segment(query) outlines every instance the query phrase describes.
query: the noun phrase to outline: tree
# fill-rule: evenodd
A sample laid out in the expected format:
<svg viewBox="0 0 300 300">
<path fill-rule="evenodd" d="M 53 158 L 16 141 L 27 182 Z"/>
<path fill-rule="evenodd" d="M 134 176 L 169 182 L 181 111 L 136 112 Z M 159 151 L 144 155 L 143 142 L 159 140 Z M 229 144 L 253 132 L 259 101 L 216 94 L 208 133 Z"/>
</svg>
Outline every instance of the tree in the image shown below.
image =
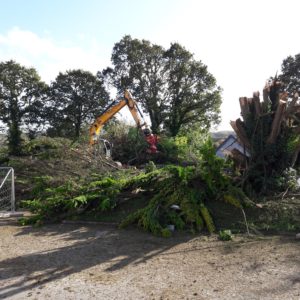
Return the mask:
<svg viewBox="0 0 300 300">
<path fill-rule="evenodd" d="M 197 123 L 202 127 L 209 128 L 212 123 L 219 123 L 219 118 L 221 101 L 220 88 L 216 86 L 216 79 L 207 71 L 207 67 L 199 61 L 193 60 L 193 55 L 178 43 L 174 43 L 165 53 L 166 63 L 166 68 L 168 87 L 168 112 L 165 124 L 172 136 L 176 136 L 181 127 L 191 125 Z"/>
<path fill-rule="evenodd" d="M 300 92 L 300 54 L 298 54 L 293 57 L 292 56 L 288 56 L 283 62 L 281 67 L 282 73 L 279 77 L 279 78 L 285 85 L 285 90 L 290 93 L 291 98 L 295 92 Z"/>
<path fill-rule="evenodd" d="M 114 68 L 108 68 L 103 71 L 104 76 L 117 88 L 119 96 L 123 94 L 125 89 L 129 89 L 133 91 L 134 97 L 141 104 L 144 111 L 149 114 L 151 120 L 153 132 L 157 132 L 165 117 L 166 105 L 165 93 L 163 91 L 165 78 L 164 59 L 164 52 L 163 48 L 157 45 L 152 45 L 149 41 L 143 40 L 133 39 L 129 36 L 125 36 L 120 42 L 115 44 L 112 55 L 112 61 Z"/>
<path fill-rule="evenodd" d="M 47 88 L 47 85 L 41 81 L 38 74 L 34 68 L 27 68 L 11 60 L 9 61 L 0 63 L 0 118 L 8 127 L 8 140 L 9 152 L 12 154 L 17 155 L 21 153 L 21 127 L 26 126 L 30 128 L 30 126 L 36 126 L 41 124 L 43 102 L 45 93 Z"/>
<path fill-rule="evenodd" d="M 168 50 L 158 45 L 152 44 L 148 41 L 144 40 L 133 39 L 129 36 L 125 36 L 120 42 L 116 43 L 113 49 L 112 58 L 113 68 L 108 68 L 101 73 L 117 88 L 119 93 L 123 93 L 124 89 L 130 89 L 133 93 L 135 99 L 137 99 L 142 106 L 144 111 L 149 114 L 151 120 L 153 132 L 158 132 L 161 126 L 168 130 L 173 137 L 178 133 L 181 127 L 198 122 L 200 126 L 204 126 L 209 127 L 211 122 L 218 122 L 219 108 L 221 103 L 220 90 L 216 85 L 214 77 L 207 71 L 207 67 L 199 61 L 196 61 L 191 53 L 178 44 L 172 44 Z"/>
<path fill-rule="evenodd" d="M 64 73 L 60 73 L 50 87 L 49 120 L 52 130 L 50 130 L 56 134 L 66 136 L 70 136 L 78 138 L 83 125 L 87 123 L 91 123 L 93 119 L 102 112 L 110 100 L 109 95 L 105 89 L 103 79 L 95 76 L 89 72 L 81 70 L 72 70 Z"/>
</svg>

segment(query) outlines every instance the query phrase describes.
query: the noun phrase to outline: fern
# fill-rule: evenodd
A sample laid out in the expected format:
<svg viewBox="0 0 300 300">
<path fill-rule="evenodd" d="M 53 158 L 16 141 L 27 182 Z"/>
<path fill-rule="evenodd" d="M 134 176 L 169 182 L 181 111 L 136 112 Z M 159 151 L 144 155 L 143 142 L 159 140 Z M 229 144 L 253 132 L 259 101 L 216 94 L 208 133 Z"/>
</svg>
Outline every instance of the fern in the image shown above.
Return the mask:
<svg viewBox="0 0 300 300">
<path fill-rule="evenodd" d="M 45 193 L 41 194 L 35 199 L 23 203 L 40 216 L 38 221 L 57 220 L 67 213 L 75 214 L 83 208 L 95 211 L 103 211 L 112 210 L 118 206 L 120 194 L 140 188 L 144 189 L 149 197 L 149 201 L 145 207 L 130 214 L 121 222 L 120 227 L 123 228 L 131 224 L 135 224 L 141 228 L 156 235 L 168 235 L 172 232 L 167 231 L 167 224 L 174 224 L 177 230 L 189 229 L 194 232 L 201 231 L 206 227 L 209 232 L 216 231 L 213 219 L 205 204 L 212 200 L 222 200 L 236 207 L 242 208 L 247 199 L 242 191 L 234 185 L 229 177 L 223 173 L 224 162 L 215 156 L 212 143 L 208 140 L 199 151 L 201 158 L 197 166 L 185 167 L 172 165 L 159 169 L 149 170 L 136 176 L 118 177 L 103 177 L 96 175 L 84 182 L 71 182 L 55 188 L 47 188 Z M 180 211 L 175 211 L 170 208 L 175 204 L 180 207 Z"/>
<path fill-rule="evenodd" d="M 215 231 L 215 226 L 213 222 L 212 218 L 208 210 L 204 205 L 205 204 L 201 204 L 200 207 L 200 211 L 203 218 L 205 222 L 207 228 L 210 233 L 216 232 Z"/>
</svg>

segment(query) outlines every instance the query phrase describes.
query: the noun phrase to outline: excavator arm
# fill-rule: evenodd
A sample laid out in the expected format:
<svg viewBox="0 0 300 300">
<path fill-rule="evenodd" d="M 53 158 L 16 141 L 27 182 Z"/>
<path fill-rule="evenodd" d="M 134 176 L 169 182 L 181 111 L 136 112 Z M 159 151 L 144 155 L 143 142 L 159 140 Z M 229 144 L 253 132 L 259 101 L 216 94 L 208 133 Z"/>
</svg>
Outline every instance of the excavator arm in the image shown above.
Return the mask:
<svg viewBox="0 0 300 300">
<path fill-rule="evenodd" d="M 143 116 L 136 103 L 132 98 L 129 92 L 125 89 L 124 98 L 118 102 L 114 101 L 93 123 L 90 128 L 90 145 L 94 145 L 97 141 L 99 135 L 103 126 L 117 113 L 125 106 L 127 105 L 138 127 L 142 133 L 145 139 L 148 144 L 147 152 L 152 154 L 157 152 L 157 146 L 158 138 L 156 135 L 152 134 L 148 126 L 144 120 Z"/>
<path fill-rule="evenodd" d="M 105 124 L 107 122 L 117 113 L 125 106 L 127 105 L 132 116 L 135 121 L 137 126 L 142 132 L 144 135 L 145 129 L 148 129 L 148 126 L 144 120 L 142 123 L 143 116 L 136 103 L 132 98 L 130 93 L 125 89 L 124 98 L 118 102 L 114 101 L 95 121 L 90 128 L 90 145 L 94 145 L 100 133 L 102 128 Z"/>
<path fill-rule="evenodd" d="M 92 145 L 96 143 L 97 139 L 100 134 L 102 128 L 105 124 L 107 122 L 127 104 L 126 100 L 122 99 L 122 100 L 118 102 L 119 103 L 114 102 L 98 117 L 96 119 L 92 125 L 91 126 L 89 132 L 90 138 L 89 142 L 91 146 Z"/>
</svg>

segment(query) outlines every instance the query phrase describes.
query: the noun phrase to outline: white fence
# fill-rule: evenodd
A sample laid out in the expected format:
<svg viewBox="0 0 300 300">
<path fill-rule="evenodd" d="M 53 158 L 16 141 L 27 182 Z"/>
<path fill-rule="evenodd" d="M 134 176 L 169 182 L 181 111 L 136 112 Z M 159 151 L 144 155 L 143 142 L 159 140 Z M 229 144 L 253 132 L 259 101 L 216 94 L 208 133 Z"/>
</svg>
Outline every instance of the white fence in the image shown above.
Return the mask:
<svg viewBox="0 0 300 300">
<path fill-rule="evenodd" d="M 0 167 L 0 210 L 11 210 L 13 213 L 15 210 L 15 196 L 14 175 L 14 169 L 10 167 Z"/>
</svg>

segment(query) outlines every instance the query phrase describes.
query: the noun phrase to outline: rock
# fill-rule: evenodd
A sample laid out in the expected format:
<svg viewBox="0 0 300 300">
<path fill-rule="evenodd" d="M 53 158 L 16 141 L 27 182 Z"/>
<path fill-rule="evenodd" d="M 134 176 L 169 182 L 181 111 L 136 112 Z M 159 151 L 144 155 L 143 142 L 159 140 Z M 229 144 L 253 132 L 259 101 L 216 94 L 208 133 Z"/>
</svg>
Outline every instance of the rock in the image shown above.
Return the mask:
<svg viewBox="0 0 300 300">
<path fill-rule="evenodd" d="M 297 233 L 296 235 L 296 239 L 300 240 L 300 233 Z"/>
</svg>

